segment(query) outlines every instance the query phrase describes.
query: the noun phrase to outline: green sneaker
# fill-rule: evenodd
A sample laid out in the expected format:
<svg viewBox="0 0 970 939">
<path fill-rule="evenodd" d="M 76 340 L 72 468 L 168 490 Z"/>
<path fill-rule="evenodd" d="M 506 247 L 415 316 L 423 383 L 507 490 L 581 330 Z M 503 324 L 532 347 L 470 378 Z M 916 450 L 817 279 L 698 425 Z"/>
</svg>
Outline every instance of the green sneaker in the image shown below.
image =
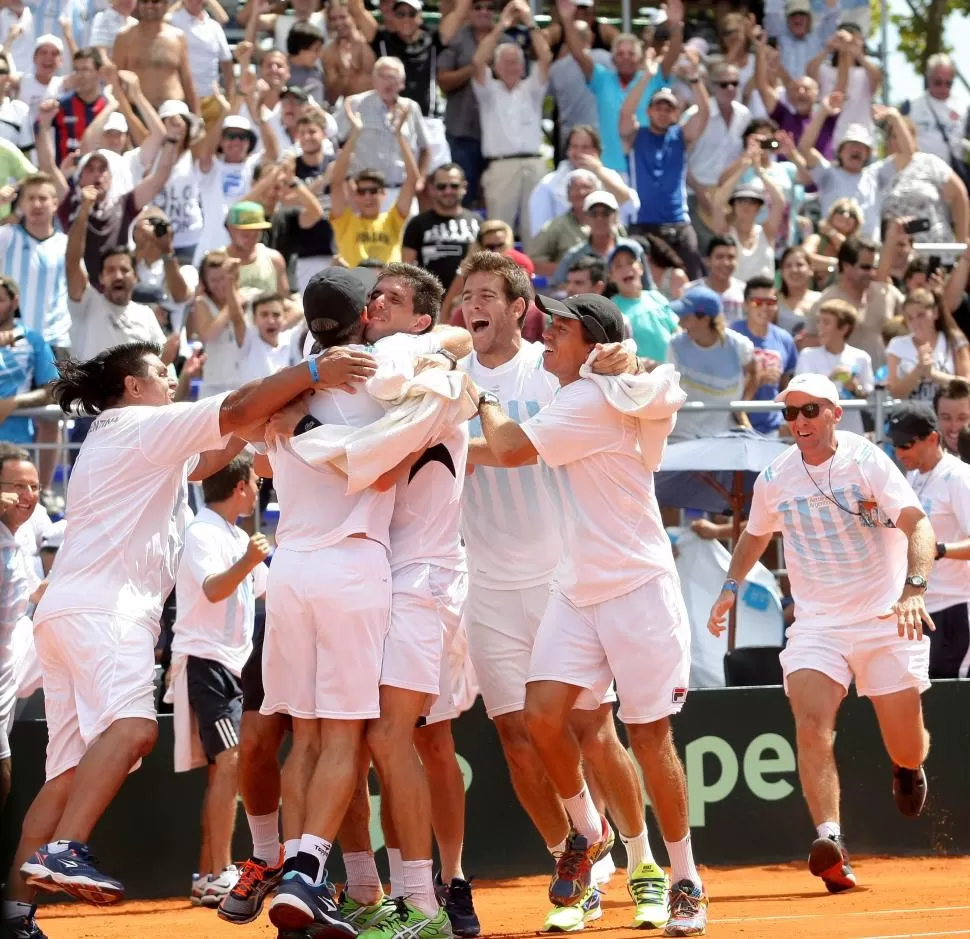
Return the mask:
<svg viewBox="0 0 970 939">
<path fill-rule="evenodd" d="M 580 902 L 571 906 L 555 906 L 548 914 L 541 930 L 541 933 L 570 932 L 582 930 L 586 923 L 600 918 L 602 914 L 600 899 L 601 893 L 597 887 L 593 886 L 586 893 Z"/>
<path fill-rule="evenodd" d="M 669 905 L 668 900 L 669 880 L 663 869 L 654 862 L 642 862 L 629 876 L 628 889 L 636 907 L 633 928 L 660 928 L 665 926 L 669 919 Z"/>
<path fill-rule="evenodd" d="M 453 939 L 453 932 L 446 910 L 440 906 L 435 916 L 429 916 L 411 905 L 403 898 L 389 898 L 387 902 L 390 908 L 384 918 L 359 933 L 358 939 Z"/>
<path fill-rule="evenodd" d="M 394 901 L 390 897 L 384 896 L 377 903 L 369 905 L 359 903 L 349 896 L 346 891 L 342 891 L 338 901 L 339 911 L 345 921 L 352 924 L 359 930 L 367 929 L 393 914 L 396 908 Z"/>
</svg>

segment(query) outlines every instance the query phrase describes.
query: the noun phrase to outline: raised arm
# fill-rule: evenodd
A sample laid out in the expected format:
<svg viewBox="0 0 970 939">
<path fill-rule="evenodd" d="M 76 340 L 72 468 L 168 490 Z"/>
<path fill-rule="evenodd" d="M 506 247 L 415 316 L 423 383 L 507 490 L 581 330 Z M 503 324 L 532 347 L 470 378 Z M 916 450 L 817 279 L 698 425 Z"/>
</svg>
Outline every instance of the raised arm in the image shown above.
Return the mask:
<svg viewBox="0 0 970 939">
<path fill-rule="evenodd" d="M 518 20 L 518 0 L 511 0 L 503 9 L 498 20 L 491 30 L 479 45 L 473 57 L 472 64 L 474 68 L 473 79 L 478 85 L 484 85 L 487 79 L 489 68 L 500 40 L 505 33 Z"/>
<path fill-rule="evenodd" d="M 89 216 L 98 196 L 97 188 L 88 185 L 79 191 L 80 201 L 78 211 L 69 229 L 66 250 L 65 266 L 69 300 L 80 302 L 89 282 L 83 263 L 86 244 L 87 227 Z"/>
<path fill-rule="evenodd" d="M 639 80 L 628 93 L 621 108 L 619 123 L 620 134 L 627 148 L 631 148 L 639 128 L 637 116 L 642 99 L 646 89 L 652 80 L 652 75 L 645 69 Z"/>
<path fill-rule="evenodd" d="M 362 121 L 358 113 L 354 111 L 350 98 L 344 98 L 344 107 L 350 130 L 347 138 L 339 150 L 332 166 L 331 187 L 331 218 L 336 217 L 342 214 L 347 206 L 347 198 L 346 189 L 348 172 L 353 154 L 363 126 Z"/>
<path fill-rule="evenodd" d="M 714 193 L 712 201 L 714 229 L 717 234 L 726 234 L 730 227 L 728 220 L 728 210 L 730 199 L 741 176 L 753 163 L 749 140 L 749 150 L 742 155 L 742 159 L 735 162 L 726 176 L 722 177 Z"/>
<path fill-rule="evenodd" d="M 361 33 L 368 43 L 373 42 L 377 34 L 379 27 L 378 23 L 374 16 L 367 9 L 363 0 L 348 0 L 347 5 L 350 14 Z"/>
<path fill-rule="evenodd" d="M 153 199 L 164 187 L 178 158 L 178 146 L 179 140 L 166 137 L 161 150 L 161 155 L 151 173 L 147 175 L 132 190 L 136 211 L 139 211 Z"/>
<path fill-rule="evenodd" d="M 659 66 L 662 79 L 666 82 L 673 73 L 683 49 L 684 21 L 684 10 L 682 0 L 667 0 L 666 6 L 667 18 L 665 25 L 670 29 L 670 36 L 667 49 Z"/>
<path fill-rule="evenodd" d="M 199 98 L 190 67 L 187 38 L 183 32 L 180 38 L 180 55 L 178 71 L 187 106 L 192 114 L 199 115 L 201 110 Z"/>
<path fill-rule="evenodd" d="M 891 127 L 896 150 L 892 158 L 897 171 L 902 171 L 909 163 L 916 152 L 916 142 L 910 131 L 906 121 L 896 108 L 873 105 L 872 111 L 873 119 L 878 122 L 887 121 Z"/>
<path fill-rule="evenodd" d="M 778 103 L 778 95 L 768 78 L 768 53 L 769 47 L 766 41 L 766 35 L 760 31 L 755 40 L 756 49 L 755 68 L 754 76 L 756 87 L 766 111 L 769 115 L 773 113 Z"/>
<path fill-rule="evenodd" d="M 686 148 L 690 150 L 702 134 L 707 124 L 710 114 L 710 101 L 705 82 L 700 78 L 697 64 L 692 60 L 687 70 L 686 81 L 690 84 L 693 91 L 696 105 L 696 111 L 684 126 L 683 131 Z"/>
<path fill-rule="evenodd" d="M 579 66 L 586 80 L 589 81 L 594 71 L 594 62 L 590 53 L 585 47 L 582 38 L 575 26 L 576 4 L 571 0 L 558 0 L 556 5 L 558 10 L 564 39 L 571 55 Z"/>
<path fill-rule="evenodd" d="M 399 101 L 397 105 L 397 112 L 395 116 L 394 131 L 398 144 L 400 148 L 405 169 L 405 178 L 401 187 L 396 205 L 399 213 L 405 220 L 409 217 L 411 206 L 421 174 L 413 152 L 403 131 L 403 127 L 409 116 L 410 112 L 407 105 Z"/>
<path fill-rule="evenodd" d="M 438 28 L 438 34 L 444 46 L 450 44 L 457 32 L 468 17 L 472 4 L 472 0 L 457 0 L 452 10 L 447 14 L 441 17 Z"/>
<path fill-rule="evenodd" d="M 38 110 L 38 124 L 35 139 L 35 146 L 39 169 L 51 176 L 54 182 L 58 203 L 66 197 L 69 189 L 68 184 L 55 159 L 54 148 L 52 122 L 59 109 L 59 103 L 54 99 L 47 99 L 40 104 Z"/>
<path fill-rule="evenodd" d="M 551 49 L 543 31 L 535 23 L 531 9 L 525 0 L 519 0 L 519 14 L 520 20 L 529 30 L 531 47 L 540 78 L 544 82 L 548 81 L 549 71 L 553 58 Z"/>
<path fill-rule="evenodd" d="M 944 299 L 950 312 L 954 313 L 959 307 L 963 301 L 964 294 L 970 289 L 970 247 L 968 247 L 959 258 L 946 281 L 944 291 Z"/>
<path fill-rule="evenodd" d="M 842 106 L 842 95 L 836 91 L 825 97 L 815 112 L 809 124 L 804 131 L 798 145 L 798 149 L 804 158 L 807 169 L 814 170 L 824 159 L 821 153 L 814 148 L 825 121 L 829 118 L 839 114 Z"/>
<path fill-rule="evenodd" d="M 786 199 L 771 177 L 760 165 L 755 165 L 755 171 L 762 182 L 769 200 L 768 215 L 762 224 L 762 228 L 769 243 L 774 244 L 777 239 L 783 223 L 786 206 Z"/>
<path fill-rule="evenodd" d="M 134 133 L 136 127 L 143 131 L 142 137 L 138 138 L 139 143 L 143 143 L 147 137 L 155 137 L 159 145 L 165 134 L 165 127 L 154 108 L 148 100 L 141 87 L 139 78 L 135 72 L 127 71 L 119 71 L 119 82 L 124 92 L 124 97 L 117 98 L 129 123 L 129 130 Z M 138 109 L 138 116 L 135 125 L 131 123 L 132 119 L 129 114 L 133 114 L 132 105 Z"/>
</svg>

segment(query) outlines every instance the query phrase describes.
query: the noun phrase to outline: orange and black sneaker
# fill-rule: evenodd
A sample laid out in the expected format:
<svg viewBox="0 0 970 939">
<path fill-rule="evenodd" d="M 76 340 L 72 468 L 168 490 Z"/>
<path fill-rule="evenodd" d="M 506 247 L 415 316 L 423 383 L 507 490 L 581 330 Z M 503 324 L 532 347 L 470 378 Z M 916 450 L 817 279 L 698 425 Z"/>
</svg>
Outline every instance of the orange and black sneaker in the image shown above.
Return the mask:
<svg viewBox="0 0 970 939">
<path fill-rule="evenodd" d="M 283 873 L 284 853 L 281 847 L 276 866 L 272 867 L 255 857 L 251 857 L 243 864 L 237 884 L 218 905 L 218 916 L 229 922 L 240 925 L 248 924 L 259 917 L 265 897 L 278 886 Z"/>
<path fill-rule="evenodd" d="M 830 893 L 839 893 L 857 886 L 856 877 L 850 863 L 848 854 L 843 837 L 838 835 L 816 839 L 812 844 L 809 857 L 809 869 L 812 874 L 821 878 Z"/>
<path fill-rule="evenodd" d="M 610 853 L 615 840 L 615 834 L 605 818 L 601 817 L 603 832 L 601 839 L 590 845 L 585 837 L 572 829 L 567 837 L 565 849 L 556 859 L 556 867 L 549 889 L 549 899 L 555 906 L 571 906 L 581 901 L 591 886 L 591 873 L 592 865 Z"/>
<path fill-rule="evenodd" d="M 893 784 L 892 789 L 895 802 L 898 809 L 903 816 L 915 818 L 919 816 L 925 804 L 927 796 L 927 781 L 925 772 L 922 766 L 915 769 L 906 768 L 893 764 Z"/>
</svg>

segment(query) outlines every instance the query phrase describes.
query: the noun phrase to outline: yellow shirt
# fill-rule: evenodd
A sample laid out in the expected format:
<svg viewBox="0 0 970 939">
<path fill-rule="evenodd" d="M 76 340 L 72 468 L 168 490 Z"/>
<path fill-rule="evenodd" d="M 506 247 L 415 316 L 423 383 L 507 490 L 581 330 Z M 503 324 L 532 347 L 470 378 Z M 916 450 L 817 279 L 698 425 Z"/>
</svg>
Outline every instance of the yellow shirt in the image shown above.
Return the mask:
<svg viewBox="0 0 970 939">
<path fill-rule="evenodd" d="M 389 211 L 380 214 L 374 219 L 364 219 L 347 207 L 339 216 L 330 218 L 338 253 L 350 267 L 355 267 L 369 257 L 384 262 L 401 261 L 401 244 L 403 229 L 406 220 L 394 205 Z"/>
</svg>

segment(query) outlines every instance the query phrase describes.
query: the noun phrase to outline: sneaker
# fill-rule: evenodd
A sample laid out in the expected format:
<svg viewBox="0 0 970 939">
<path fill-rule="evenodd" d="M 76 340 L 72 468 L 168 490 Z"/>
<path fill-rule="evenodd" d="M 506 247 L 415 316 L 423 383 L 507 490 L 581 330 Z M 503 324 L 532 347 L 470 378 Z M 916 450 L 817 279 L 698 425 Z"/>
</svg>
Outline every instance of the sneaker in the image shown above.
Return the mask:
<svg viewBox="0 0 970 939">
<path fill-rule="evenodd" d="M 471 879 L 453 878 L 449 885 L 443 884 L 439 872 L 434 881 L 435 891 L 446 911 L 452 927 L 452 931 L 455 936 L 471 939 L 480 935 L 481 925 L 474 908 L 471 884 Z"/>
<path fill-rule="evenodd" d="M 430 916 L 414 907 L 403 898 L 393 898 L 394 909 L 384 919 L 360 933 L 360 939 L 452 939 L 453 935 L 451 924 L 447 913 L 444 907 L 440 907 L 435 916 Z"/>
<path fill-rule="evenodd" d="M 666 925 L 670 917 L 668 893 L 670 887 L 669 880 L 664 870 L 654 861 L 640 863 L 629 877 L 627 888 L 636 907 L 633 928 L 660 928 Z"/>
<path fill-rule="evenodd" d="M 231 863 L 217 876 L 211 876 L 202 894 L 201 905 L 207 908 L 217 908 L 235 887 L 240 877 L 239 869 Z"/>
<path fill-rule="evenodd" d="M 856 877 L 849 861 L 849 856 L 842 835 L 819 838 L 812 843 L 808 862 L 810 872 L 823 880 L 829 893 L 838 893 L 852 888 L 857 885 Z"/>
<path fill-rule="evenodd" d="M 893 782 L 892 791 L 897 808 L 903 816 L 915 818 L 919 816 L 924 806 L 927 796 L 927 782 L 925 772 L 922 766 L 916 769 L 909 769 L 893 764 Z"/>
<path fill-rule="evenodd" d="M 81 901 L 96 905 L 107 905 L 117 903 L 124 899 L 124 887 L 121 882 L 99 872 L 95 867 L 97 859 L 92 856 L 87 846 L 79 842 L 70 841 L 66 850 L 55 853 L 48 851 L 49 845 L 45 845 L 32 855 L 21 867 L 20 873 L 28 885 L 50 892 L 64 892 Z"/>
<path fill-rule="evenodd" d="M 294 871 L 284 875 L 269 908 L 269 919 L 280 931 L 293 930 L 297 931 L 319 926 L 315 936 L 337 939 L 357 936 L 357 929 L 342 918 L 333 897 L 333 888 L 326 879 L 321 885 L 310 885 L 301 874 Z"/>
<path fill-rule="evenodd" d="M 570 906 L 554 906 L 548 915 L 540 931 L 544 933 L 555 932 L 570 932 L 582 930 L 587 922 L 598 919 L 602 916 L 601 899 L 601 892 L 596 886 L 592 886 L 584 896 L 580 903 Z"/>
<path fill-rule="evenodd" d="M 591 872 L 591 880 L 593 885 L 602 888 L 607 887 L 616 870 L 616 866 L 611 854 L 608 853 L 598 861 L 594 863 Z"/>
<path fill-rule="evenodd" d="M 2 919 L 0 923 L 0 935 L 14 939 L 48 939 L 37 923 L 35 916 L 37 907 L 32 905 L 27 915 Z"/>
<path fill-rule="evenodd" d="M 206 888 L 211 878 L 211 874 L 201 875 L 195 872 L 192 876 L 192 883 L 190 893 L 190 901 L 193 906 L 198 906 L 202 905 L 202 898 Z"/>
<path fill-rule="evenodd" d="M 396 905 L 390 897 L 384 896 L 377 903 L 368 905 L 359 903 L 348 895 L 344 889 L 340 895 L 337 902 L 340 913 L 344 920 L 359 930 L 367 929 L 391 915 L 396 909 Z"/>
<path fill-rule="evenodd" d="M 692 881 L 685 879 L 673 885 L 670 890 L 669 918 L 663 934 L 665 937 L 700 936 L 706 934 L 708 899 Z"/>
<path fill-rule="evenodd" d="M 590 846 L 585 838 L 573 829 L 567 838 L 565 850 L 556 858 L 556 869 L 549 887 L 549 899 L 554 905 L 571 906 L 581 901 L 592 884 L 591 872 L 593 864 L 603 859 L 611 852 L 615 837 L 614 833 L 605 818 L 601 818 L 603 829 L 603 838 L 598 842 Z"/>
<path fill-rule="evenodd" d="M 265 897 L 279 884 L 283 871 L 284 854 L 281 848 L 276 867 L 271 867 L 256 857 L 251 857 L 244 863 L 234 886 L 219 902 L 217 911 L 220 918 L 232 923 L 242 925 L 250 923 L 259 917 Z"/>
</svg>

